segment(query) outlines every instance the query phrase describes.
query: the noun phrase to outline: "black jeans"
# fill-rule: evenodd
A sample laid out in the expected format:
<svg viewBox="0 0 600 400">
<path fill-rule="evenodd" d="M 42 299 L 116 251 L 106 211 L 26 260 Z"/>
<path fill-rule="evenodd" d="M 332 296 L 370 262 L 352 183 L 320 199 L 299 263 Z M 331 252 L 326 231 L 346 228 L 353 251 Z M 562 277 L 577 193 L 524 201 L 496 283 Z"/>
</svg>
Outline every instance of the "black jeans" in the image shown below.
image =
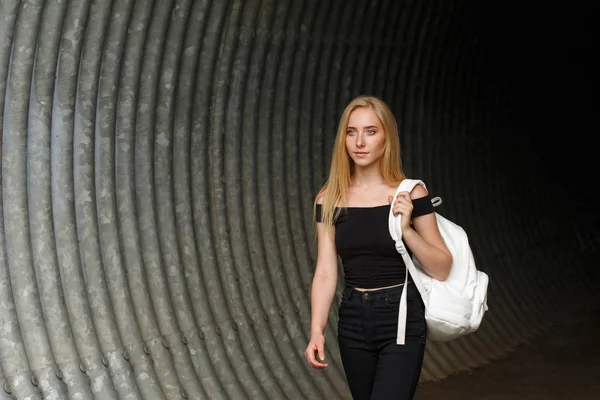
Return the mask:
<svg viewBox="0 0 600 400">
<path fill-rule="evenodd" d="M 344 288 L 339 312 L 338 333 L 338 343 L 345 374 L 354 400 L 413 400 L 422 368 L 426 342 L 426 325 L 424 317 L 424 305 L 417 289 L 413 282 L 409 282 L 407 296 L 408 313 L 405 345 L 396 345 L 398 314 L 399 304 L 403 286 L 372 291 L 362 292 L 349 287 Z"/>
</svg>

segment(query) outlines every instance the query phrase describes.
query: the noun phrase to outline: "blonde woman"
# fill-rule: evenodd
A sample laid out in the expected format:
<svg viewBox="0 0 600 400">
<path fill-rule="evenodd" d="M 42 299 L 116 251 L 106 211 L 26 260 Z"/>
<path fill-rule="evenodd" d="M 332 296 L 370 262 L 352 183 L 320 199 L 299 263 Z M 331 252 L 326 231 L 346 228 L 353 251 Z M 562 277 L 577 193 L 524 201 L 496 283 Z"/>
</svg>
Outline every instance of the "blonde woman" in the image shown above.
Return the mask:
<svg viewBox="0 0 600 400">
<path fill-rule="evenodd" d="M 338 322 L 338 344 L 347 381 L 354 400 L 378 400 L 412 399 L 420 376 L 426 344 L 426 328 L 423 302 L 409 275 L 407 289 L 408 315 L 406 327 L 405 345 L 396 344 L 399 303 L 407 271 L 388 229 L 389 206 L 393 203 L 393 214 L 401 214 L 402 235 L 405 245 L 431 276 L 444 281 L 449 274 L 452 257 L 439 232 L 428 192 L 420 184 L 410 193 L 402 192 L 394 199 L 396 188 L 405 177 L 401 169 L 400 148 L 396 120 L 387 105 L 377 97 L 363 95 L 351 100 L 341 116 L 335 141 L 329 177 L 315 198 L 314 211 L 318 241 L 318 257 L 311 290 L 311 336 L 304 355 L 312 368 L 326 368 L 324 332 L 338 279 L 338 255 L 342 261 L 344 284 Z"/>
</svg>

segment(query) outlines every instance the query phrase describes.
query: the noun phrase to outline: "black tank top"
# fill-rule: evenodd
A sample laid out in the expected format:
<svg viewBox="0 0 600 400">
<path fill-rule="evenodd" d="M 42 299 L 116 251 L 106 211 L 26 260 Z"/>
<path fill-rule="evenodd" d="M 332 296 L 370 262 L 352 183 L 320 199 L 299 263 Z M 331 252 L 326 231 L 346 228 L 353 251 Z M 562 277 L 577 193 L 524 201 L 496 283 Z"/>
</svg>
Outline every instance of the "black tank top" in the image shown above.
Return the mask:
<svg viewBox="0 0 600 400">
<path fill-rule="evenodd" d="M 334 223 L 335 227 L 335 245 L 342 262 L 344 275 L 344 281 L 346 286 L 370 289 L 394 285 L 404 283 L 406 271 L 405 265 L 401 256 L 397 251 L 393 240 L 389 233 L 388 220 L 390 204 L 372 207 L 351 207 L 343 208 Z M 414 206 L 412 216 L 414 218 L 435 212 L 429 195 L 412 200 Z M 321 222 L 321 205 L 317 203 L 316 212 L 316 222 Z"/>
</svg>

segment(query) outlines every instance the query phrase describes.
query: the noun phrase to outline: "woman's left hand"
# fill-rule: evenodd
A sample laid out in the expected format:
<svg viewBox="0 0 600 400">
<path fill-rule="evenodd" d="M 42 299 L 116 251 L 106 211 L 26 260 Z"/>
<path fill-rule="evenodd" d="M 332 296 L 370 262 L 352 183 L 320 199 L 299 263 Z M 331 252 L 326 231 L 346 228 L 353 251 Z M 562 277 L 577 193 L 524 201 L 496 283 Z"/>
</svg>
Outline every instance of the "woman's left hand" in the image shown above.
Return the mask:
<svg viewBox="0 0 600 400">
<path fill-rule="evenodd" d="M 387 197 L 390 204 L 394 201 L 392 211 L 395 216 L 401 214 L 401 228 L 404 233 L 409 229 L 411 229 L 411 220 L 412 212 L 414 208 L 412 201 L 410 197 L 410 193 L 405 191 L 397 193 L 396 199 L 392 196 Z"/>
</svg>

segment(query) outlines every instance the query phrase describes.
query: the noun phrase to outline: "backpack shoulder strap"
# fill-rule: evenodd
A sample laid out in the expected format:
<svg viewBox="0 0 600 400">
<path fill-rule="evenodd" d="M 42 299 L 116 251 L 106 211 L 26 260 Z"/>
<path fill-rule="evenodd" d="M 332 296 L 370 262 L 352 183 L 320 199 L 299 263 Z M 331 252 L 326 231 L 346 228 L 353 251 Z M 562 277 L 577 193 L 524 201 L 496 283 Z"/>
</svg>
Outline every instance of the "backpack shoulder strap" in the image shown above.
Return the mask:
<svg viewBox="0 0 600 400">
<path fill-rule="evenodd" d="M 396 195 L 400 192 L 404 191 L 411 192 L 415 186 L 419 184 L 420 185 L 427 189 L 425 183 L 421 180 L 414 179 L 410 179 L 406 178 L 401 182 L 396 191 Z"/>
<path fill-rule="evenodd" d="M 422 180 L 410 179 L 404 179 L 398 187 L 396 191 L 396 195 L 402 191 L 406 191 L 410 193 L 417 184 L 422 185 L 428 192 L 428 190 L 425 184 Z M 437 207 L 442 204 L 442 198 L 438 196 L 431 198 L 432 206 Z"/>
<path fill-rule="evenodd" d="M 397 251 L 401 254 L 407 269 L 405 276 L 405 281 L 399 305 L 398 326 L 396 343 L 400 345 L 405 344 L 407 313 L 407 292 L 406 288 L 408 284 L 408 275 L 410 274 L 419 292 L 425 294 L 425 288 L 421 281 L 417 270 L 402 241 L 402 232 L 400 224 L 401 215 L 395 216 L 390 205 L 389 219 L 388 221 L 390 234 L 395 242 Z M 411 192 L 415 186 L 419 184 L 426 188 L 422 180 L 408 179 L 404 179 L 397 188 L 396 195 L 400 192 L 404 191 Z"/>
<path fill-rule="evenodd" d="M 400 225 L 400 217 L 395 217 L 392 211 L 392 207 L 390 207 L 388 221 L 389 230 L 393 240 L 397 242 L 402 238 L 402 233 Z M 417 184 L 419 184 L 426 188 L 425 184 L 422 180 L 412 179 L 405 178 L 399 185 L 396 190 L 394 197 L 395 198 L 399 192 L 406 191 L 410 193 Z"/>
</svg>

